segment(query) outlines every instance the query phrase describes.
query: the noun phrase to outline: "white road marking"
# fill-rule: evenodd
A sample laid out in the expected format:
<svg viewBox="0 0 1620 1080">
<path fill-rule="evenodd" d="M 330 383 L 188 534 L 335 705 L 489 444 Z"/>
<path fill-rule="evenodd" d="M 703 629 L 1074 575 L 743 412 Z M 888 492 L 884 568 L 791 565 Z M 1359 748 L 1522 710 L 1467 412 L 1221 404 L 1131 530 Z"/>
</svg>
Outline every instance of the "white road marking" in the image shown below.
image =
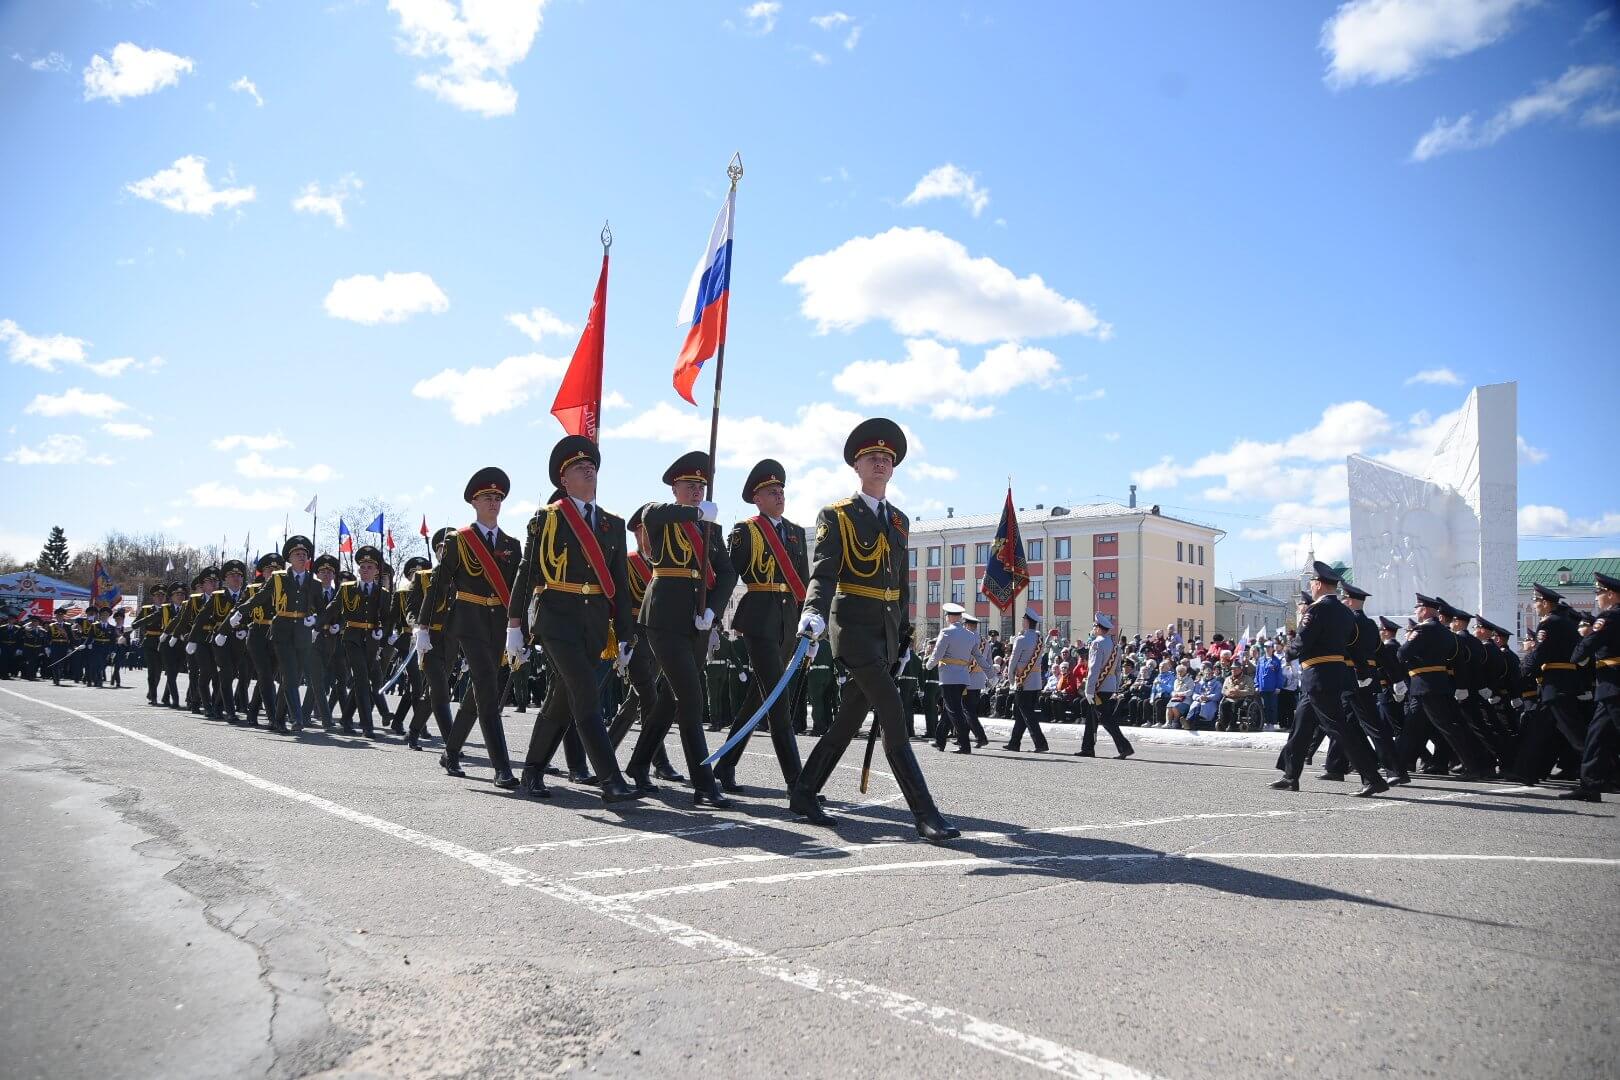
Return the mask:
<svg viewBox="0 0 1620 1080">
<path fill-rule="evenodd" d="M 548 881 L 539 874 L 466 847 L 278 783 L 92 715 L 0 687 L 8 695 L 69 714 L 268 793 L 274 794 L 478 869 L 509 886 L 525 888 L 687 947 L 738 961 L 756 973 L 805 989 L 878 1011 L 960 1041 L 1062 1076 L 1086 1080 L 1158 1080 L 1151 1074 L 1102 1057 L 893 990 L 796 962 L 576 887 Z"/>
</svg>

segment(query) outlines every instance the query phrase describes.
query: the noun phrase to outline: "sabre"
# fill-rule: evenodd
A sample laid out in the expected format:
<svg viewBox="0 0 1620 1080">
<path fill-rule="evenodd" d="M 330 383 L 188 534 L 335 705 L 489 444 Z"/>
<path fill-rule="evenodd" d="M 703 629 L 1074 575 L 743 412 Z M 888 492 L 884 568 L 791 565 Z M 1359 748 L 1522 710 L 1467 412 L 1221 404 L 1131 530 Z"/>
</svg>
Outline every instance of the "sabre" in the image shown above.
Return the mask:
<svg viewBox="0 0 1620 1080">
<path fill-rule="evenodd" d="M 807 653 L 813 640 L 807 635 L 800 635 L 798 644 L 786 667 L 783 675 L 752 717 L 702 763 L 706 766 L 712 766 L 738 744 L 744 740 L 761 721 L 789 683 Z"/>
<path fill-rule="evenodd" d="M 56 666 L 64 662 L 71 657 L 89 648 L 91 643 L 87 641 L 77 646 L 66 654 L 47 666 L 47 670 Z"/>
<path fill-rule="evenodd" d="M 380 689 L 378 693 L 387 693 L 395 684 L 405 672 L 411 660 L 416 654 L 416 646 L 413 635 L 412 645 L 396 670 Z"/>
</svg>

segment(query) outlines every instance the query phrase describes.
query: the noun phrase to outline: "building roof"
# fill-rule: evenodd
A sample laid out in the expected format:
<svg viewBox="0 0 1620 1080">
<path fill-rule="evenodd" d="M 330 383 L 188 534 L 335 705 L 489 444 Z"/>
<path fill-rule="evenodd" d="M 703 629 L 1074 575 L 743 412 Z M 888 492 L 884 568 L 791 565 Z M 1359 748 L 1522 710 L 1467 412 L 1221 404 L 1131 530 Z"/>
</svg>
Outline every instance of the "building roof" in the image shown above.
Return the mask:
<svg viewBox="0 0 1620 1080">
<path fill-rule="evenodd" d="M 1569 559 L 1535 559 L 1518 561 L 1519 587 L 1524 590 L 1538 584 L 1552 589 L 1582 587 L 1591 588 L 1594 583 L 1594 572 L 1601 572 L 1607 575 L 1620 577 L 1620 557 Z M 1560 583 L 1560 572 L 1566 568 L 1570 573 L 1569 583 Z"/>
<path fill-rule="evenodd" d="M 1015 515 L 1020 526 L 1050 523 L 1054 521 L 1080 521 L 1116 518 L 1125 519 L 1149 516 L 1156 516 L 1216 532 L 1222 531 L 1202 523 L 1155 513 L 1153 507 L 1131 507 L 1115 502 L 1095 502 L 1075 505 L 1056 505 L 1018 510 Z M 997 528 L 1001 519 L 1001 510 L 994 513 L 919 519 L 912 522 L 912 534 L 951 530 L 971 531 Z"/>
<path fill-rule="evenodd" d="M 1217 602 L 1224 600 L 1288 609 L 1292 606 L 1290 602 L 1263 592 L 1243 587 L 1232 589 L 1215 586 Z"/>
</svg>

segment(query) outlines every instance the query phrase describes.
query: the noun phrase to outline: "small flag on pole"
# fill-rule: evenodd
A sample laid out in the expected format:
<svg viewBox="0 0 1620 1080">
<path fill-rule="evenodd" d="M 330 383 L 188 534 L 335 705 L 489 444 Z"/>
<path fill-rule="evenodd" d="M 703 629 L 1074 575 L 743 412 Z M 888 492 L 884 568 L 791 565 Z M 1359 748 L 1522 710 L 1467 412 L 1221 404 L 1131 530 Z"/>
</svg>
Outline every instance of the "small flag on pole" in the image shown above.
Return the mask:
<svg viewBox="0 0 1620 1080">
<path fill-rule="evenodd" d="M 420 535 L 426 539 L 429 535 L 429 529 L 425 514 L 424 513 L 419 530 Z"/>
<path fill-rule="evenodd" d="M 314 515 L 317 512 L 318 494 L 311 499 L 303 512 Z"/>
<path fill-rule="evenodd" d="M 170 573 L 174 571 L 175 567 L 171 555 L 166 562 L 165 573 Z"/>
<path fill-rule="evenodd" d="M 1028 586 L 1029 580 L 1026 558 L 1019 531 L 1011 490 L 1009 486 L 1000 523 L 984 568 L 980 591 L 1004 614 L 1010 611 L 1016 596 Z"/>
<path fill-rule="evenodd" d="M 385 544 L 387 552 L 395 550 L 395 543 L 392 534 L 391 528 L 386 530 L 386 539 Z"/>
<path fill-rule="evenodd" d="M 380 535 L 385 532 L 384 516 L 380 511 L 375 519 L 371 522 L 365 531 Z"/>
<path fill-rule="evenodd" d="M 605 342 L 605 331 L 609 261 L 608 249 L 604 247 L 602 266 L 585 327 L 550 410 L 568 433 L 597 441 L 601 408 Z M 604 237 L 611 237 L 604 228 Z"/>
<path fill-rule="evenodd" d="M 712 228 L 707 247 L 695 269 L 678 312 L 677 326 L 691 325 L 675 366 L 673 385 L 682 398 L 695 405 L 692 389 L 704 363 L 724 344 L 728 309 L 735 201 L 735 186 L 729 192 Z"/>
<path fill-rule="evenodd" d="M 352 553 L 354 549 L 353 537 L 345 522 L 340 517 L 339 538 L 339 542 L 338 549 L 340 553 Z"/>
</svg>

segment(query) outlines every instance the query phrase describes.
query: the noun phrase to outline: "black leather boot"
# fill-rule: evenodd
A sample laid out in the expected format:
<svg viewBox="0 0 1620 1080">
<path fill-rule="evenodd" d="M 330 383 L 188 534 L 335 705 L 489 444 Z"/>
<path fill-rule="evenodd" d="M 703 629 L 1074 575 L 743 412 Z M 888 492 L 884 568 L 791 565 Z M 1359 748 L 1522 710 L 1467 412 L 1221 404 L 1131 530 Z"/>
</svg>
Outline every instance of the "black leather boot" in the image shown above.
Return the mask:
<svg viewBox="0 0 1620 1080">
<path fill-rule="evenodd" d="M 522 771 L 522 776 L 518 788 L 518 793 L 532 798 L 548 799 L 552 797 L 552 793 L 546 788 L 543 778 L 543 769 L 532 766 L 525 766 Z"/>
</svg>

